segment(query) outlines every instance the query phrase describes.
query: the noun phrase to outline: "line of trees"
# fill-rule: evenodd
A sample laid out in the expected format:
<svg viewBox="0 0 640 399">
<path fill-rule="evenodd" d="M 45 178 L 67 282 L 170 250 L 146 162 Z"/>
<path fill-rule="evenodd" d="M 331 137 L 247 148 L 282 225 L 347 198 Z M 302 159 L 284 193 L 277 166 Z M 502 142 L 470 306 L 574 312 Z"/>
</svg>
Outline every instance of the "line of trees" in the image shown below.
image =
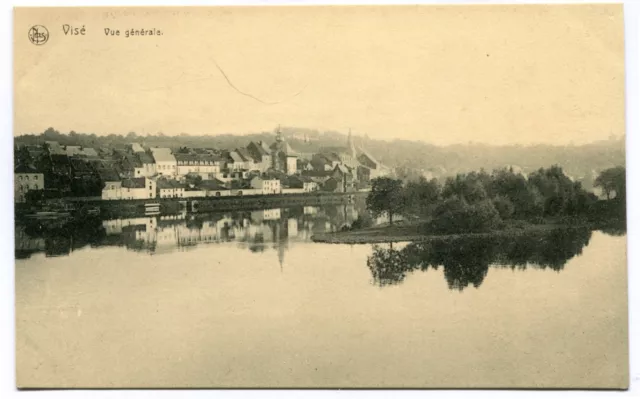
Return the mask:
<svg viewBox="0 0 640 399">
<path fill-rule="evenodd" d="M 542 168 L 527 176 L 509 169 L 501 169 L 488 173 L 484 171 L 461 174 L 447 178 L 442 185 L 435 179 L 429 180 L 422 178 L 404 183 L 402 180 L 385 177 L 372 180 L 371 192 L 367 199 L 367 207 L 374 217 L 386 213 L 391 224 L 394 216 L 400 214 L 404 217 L 425 220 L 422 228 L 423 232 L 441 233 L 484 232 L 504 227 L 505 222 L 515 220 L 538 223 L 551 219 L 572 220 L 578 218 L 592 219 L 605 215 L 609 218 L 625 219 L 626 196 L 625 167 L 617 167 L 602 171 L 596 180 L 596 186 L 601 188 L 609 200 L 603 206 L 595 194 L 584 190 L 579 182 L 572 181 L 558 165 L 547 168 Z"/>
</svg>

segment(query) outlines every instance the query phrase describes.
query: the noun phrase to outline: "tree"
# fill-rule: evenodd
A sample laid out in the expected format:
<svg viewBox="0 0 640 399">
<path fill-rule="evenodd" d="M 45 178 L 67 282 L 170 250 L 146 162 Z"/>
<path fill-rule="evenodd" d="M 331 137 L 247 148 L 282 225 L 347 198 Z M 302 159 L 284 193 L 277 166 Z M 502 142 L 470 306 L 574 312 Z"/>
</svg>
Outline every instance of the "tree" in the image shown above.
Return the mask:
<svg viewBox="0 0 640 399">
<path fill-rule="evenodd" d="M 474 172 L 469 174 L 459 174 L 454 177 L 447 178 L 447 179 L 442 190 L 442 198 L 448 198 L 456 197 L 470 204 L 485 200 L 489 197 L 485 188 L 485 179 L 490 177 L 483 172 L 480 174 Z"/>
<path fill-rule="evenodd" d="M 372 185 L 371 190 L 366 200 L 367 209 L 376 217 L 386 212 L 389 218 L 389 223 L 393 225 L 393 215 L 401 212 L 404 208 L 402 180 L 385 177 L 380 177 L 372 180 Z"/>
<path fill-rule="evenodd" d="M 407 183 L 404 189 L 404 197 L 405 213 L 411 215 L 426 217 L 437 203 L 440 197 L 440 188 L 436 179 L 428 181 L 423 177 L 421 177 L 416 181 L 411 181 Z"/>
<path fill-rule="evenodd" d="M 493 199 L 493 204 L 495 208 L 499 214 L 502 220 L 507 220 L 511 218 L 515 210 L 513 203 L 511 202 L 509 198 L 502 196 L 498 196 Z"/>
<path fill-rule="evenodd" d="M 203 180 L 202 176 L 200 175 L 191 174 L 187 174 L 185 178 L 187 184 L 191 186 L 192 187 L 198 188 L 202 182 Z"/>
<path fill-rule="evenodd" d="M 596 179 L 594 183 L 594 187 L 601 187 L 608 199 L 611 199 L 611 195 L 614 194 L 616 198 L 622 199 L 626 198 L 626 169 L 621 166 L 610 168 L 602 171 Z"/>
</svg>

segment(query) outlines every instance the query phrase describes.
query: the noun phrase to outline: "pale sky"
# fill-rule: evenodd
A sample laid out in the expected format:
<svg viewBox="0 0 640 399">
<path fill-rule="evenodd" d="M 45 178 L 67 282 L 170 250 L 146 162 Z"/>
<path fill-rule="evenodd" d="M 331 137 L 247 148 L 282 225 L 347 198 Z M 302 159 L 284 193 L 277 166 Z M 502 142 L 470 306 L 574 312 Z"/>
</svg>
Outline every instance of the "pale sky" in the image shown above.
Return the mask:
<svg viewBox="0 0 640 399">
<path fill-rule="evenodd" d="M 521 6 L 484 6 L 330 7 L 180 9 L 152 9 L 109 12 L 104 9 L 16 10 L 14 27 L 15 61 L 14 102 L 15 134 L 40 132 L 51 126 L 62 132 L 113 133 L 218 134 L 269 131 L 278 125 L 367 133 L 371 138 L 420 140 L 442 145 L 472 141 L 498 144 L 529 143 L 584 143 L 624 134 L 624 29 L 621 5 Z M 34 24 L 45 25 L 51 34 L 47 43 L 37 47 L 28 41 L 28 30 Z M 125 29 L 160 29 L 164 35 L 124 38 Z M 87 28 L 86 36 L 64 36 L 62 24 Z M 104 28 L 121 29 L 120 37 L 105 37 Z"/>
</svg>

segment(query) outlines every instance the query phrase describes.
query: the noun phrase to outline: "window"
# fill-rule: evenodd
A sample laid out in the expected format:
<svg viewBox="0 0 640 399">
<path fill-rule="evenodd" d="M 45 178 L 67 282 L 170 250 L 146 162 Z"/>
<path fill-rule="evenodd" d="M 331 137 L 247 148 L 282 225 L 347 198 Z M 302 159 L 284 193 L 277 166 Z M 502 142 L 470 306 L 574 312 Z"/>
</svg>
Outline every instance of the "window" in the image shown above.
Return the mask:
<svg viewBox="0 0 640 399">
<path fill-rule="evenodd" d="M 34 177 L 34 180 L 38 180 L 38 176 L 36 174 Z"/>
<path fill-rule="evenodd" d="M 25 180 L 29 181 L 27 180 L 29 180 L 29 176 L 27 176 L 29 175 L 25 176 Z"/>
</svg>

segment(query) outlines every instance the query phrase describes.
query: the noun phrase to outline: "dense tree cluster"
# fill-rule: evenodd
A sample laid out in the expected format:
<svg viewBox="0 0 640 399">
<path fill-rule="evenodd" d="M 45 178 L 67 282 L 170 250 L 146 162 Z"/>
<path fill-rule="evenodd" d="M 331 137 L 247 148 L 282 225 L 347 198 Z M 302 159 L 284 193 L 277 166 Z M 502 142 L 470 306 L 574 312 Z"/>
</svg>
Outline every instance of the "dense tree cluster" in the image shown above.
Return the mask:
<svg viewBox="0 0 640 399">
<path fill-rule="evenodd" d="M 422 228 L 423 232 L 444 233 L 473 232 L 486 232 L 503 227 L 505 222 L 512 220 L 521 220 L 537 223 L 548 219 L 591 218 L 611 205 L 600 205 L 596 195 L 583 189 L 580 183 L 572 181 L 558 165 L 547 168 L 542 168 L 526 176 L 511 169 L 501 169 L 488 173 L 484 170 L 448 177 L 442 185 L 435 179 L 428 180 L 422 177 L 403 183 L 401 179 L 381 178 L 372 180 L 372 190 L 367 201 L 368 208 L 375 216 L 385 212 L 389 215 L 398 214 L 427 221 Z M 624 209 L 625 182 L 623 166 L 603 171 L 597 179 L 598 185 L 602 187 L 608 198 L 615 197 L 621 204 L 617 207 Z"/>
</svg>

